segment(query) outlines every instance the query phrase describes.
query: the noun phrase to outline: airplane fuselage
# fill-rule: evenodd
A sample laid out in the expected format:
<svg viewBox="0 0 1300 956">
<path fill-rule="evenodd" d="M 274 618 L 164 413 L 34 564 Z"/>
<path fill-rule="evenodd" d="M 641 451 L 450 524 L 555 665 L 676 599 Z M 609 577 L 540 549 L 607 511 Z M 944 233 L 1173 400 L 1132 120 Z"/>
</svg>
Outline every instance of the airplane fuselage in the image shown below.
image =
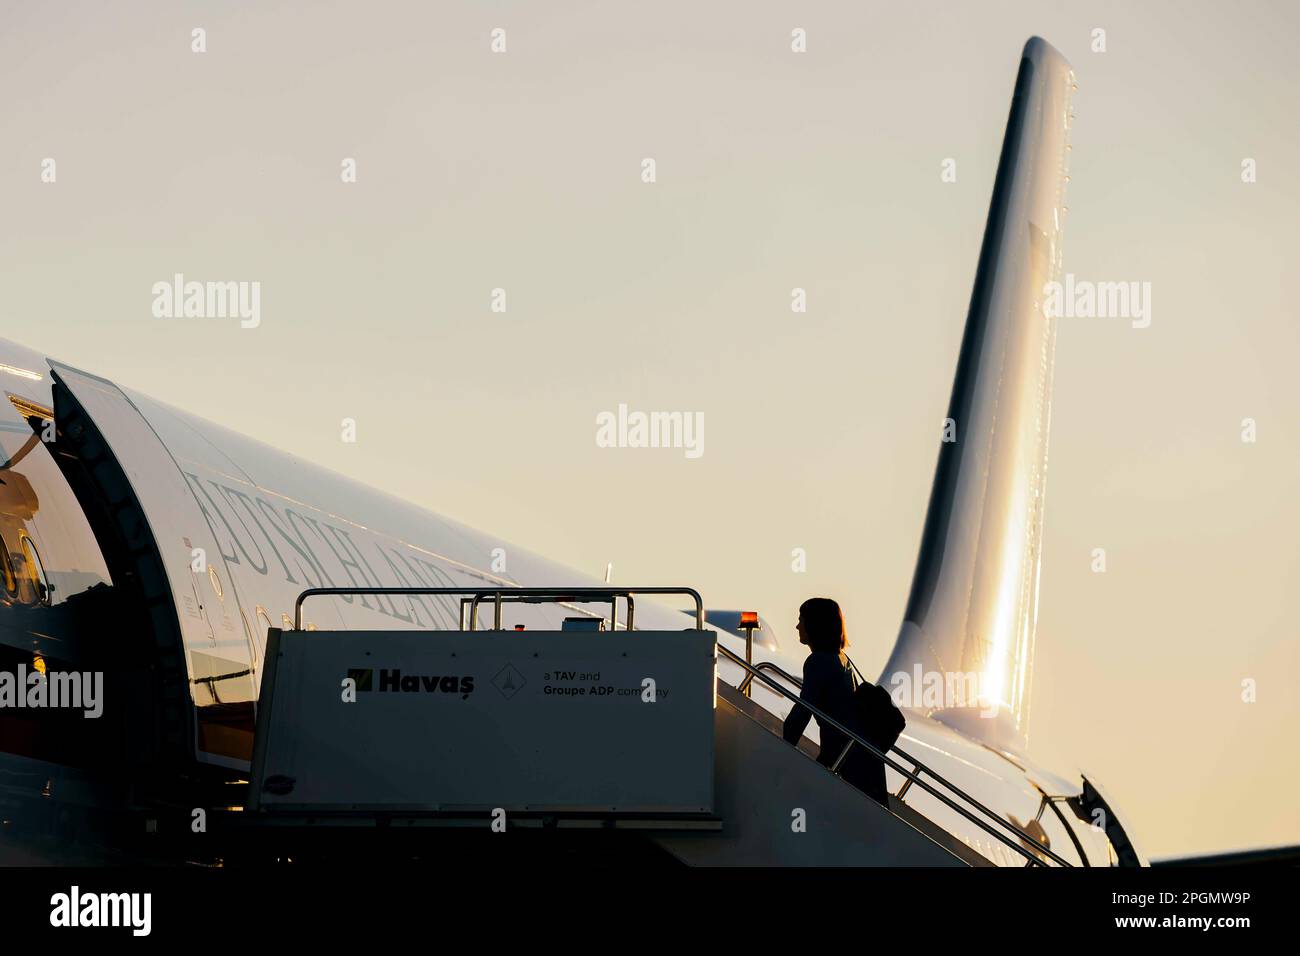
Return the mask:
<svg viewBox="0 0 1300 956">
<path fill-rule="evenodd" d="M 597 587 L 600 582 L 509 543 L 360 485 L 307 462 L 10 343 L 0 343 L 0 380 L 10 401 L 0 424 L 6 461 L 0 493 L 0 532 L 8 558 L 0 621 L 0 670 L 41 667 L 53 672 L 104 672 L 109 716 L 96 719 L 72 710 L 44 720 L 28 709 L 0 708 L 0 764 L 9 796 L 97 800 L 101 781 L 140 766 L 198 769 L 235 780 L 248 771 L 267 629 L 290 626 L 300 592 L 313 587 Z M 1107 839 L 1068 807 L 1080 786 L 978 743 L 918 711 L 911 711 L 901 746 L 984 803 L 1072 859 L 1105 865 L 1111 858 Z M 458 629 L 463 618 L 460 602 L 447 596 L 318 597 L 303 606 L 308 629 Z M 906 802 L 996 862 L 1019 865 L 1025 862 L 917 788 Z M 558 629 L 566 614 L 606 615 L 603 605 L 511 604 L 503 626 Z M 681 629 L 686 619 L 675 609 L 642 602 L 636 620 L 642 628 Z M 790 701 L 756 684 L 753 698 L 781 718 Z M 797 674 L 798 660 L 786 653 L 767 651 L 760 655 Z M 724 660 L 718 676 L 734 686 L 743 675 Z M 719 639 L 740 653 L 744 641 L 724 632 Z M 891 791 L 904 781 L 891 771 Z"/>
</svg>

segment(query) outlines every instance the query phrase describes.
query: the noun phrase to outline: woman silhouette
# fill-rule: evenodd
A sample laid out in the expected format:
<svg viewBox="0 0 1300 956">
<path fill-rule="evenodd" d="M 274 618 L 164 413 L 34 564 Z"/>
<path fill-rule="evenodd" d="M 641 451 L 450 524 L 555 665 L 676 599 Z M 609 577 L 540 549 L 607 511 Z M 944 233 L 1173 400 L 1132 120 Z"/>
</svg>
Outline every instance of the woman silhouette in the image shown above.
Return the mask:
<svg viewBox="0 0 1300 956">
<path fill-rule="evenodd" d="M 859 735 L 863 733 L 854 696 L 855 683 L 852 670 L 844 651 L 848 643 L 841 609 L 835 601 L 825 598 L 812 598 L 801 604 L 797 629 L 801 643 L 807 645 L 811 652 L 805 660 L 800 698 Z M 859 744 L 855 743 L 838 770 L 842 778 L 870 795 L 883 804 L 887 803 L 883 765 Z M 816 760 L 828 768 L 832 766 L 850 739 L 840 731 L 819 721 L 820 751 Z M 783 737 L 796 746 L 813 714 L 807 707 L 796 704 L 784 722 Z"/>
</svg>

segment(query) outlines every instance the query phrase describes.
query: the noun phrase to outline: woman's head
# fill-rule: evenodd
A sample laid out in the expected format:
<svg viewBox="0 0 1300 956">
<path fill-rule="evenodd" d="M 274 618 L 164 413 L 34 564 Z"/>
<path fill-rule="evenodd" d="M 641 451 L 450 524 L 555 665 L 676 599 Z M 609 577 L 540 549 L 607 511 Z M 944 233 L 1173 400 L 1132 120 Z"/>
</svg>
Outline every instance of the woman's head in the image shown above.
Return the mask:
<svg viewBox="0 0 1300 956">
<path fill-rule="evenodd" d="M 848 645 L 842 613 L 838 604 L 833 600 L 825 598 L 811 598 L 800 606 L 798 628 L 801 643 L 808 645 L 811 650 L 838 654 Z"/>
</svg>

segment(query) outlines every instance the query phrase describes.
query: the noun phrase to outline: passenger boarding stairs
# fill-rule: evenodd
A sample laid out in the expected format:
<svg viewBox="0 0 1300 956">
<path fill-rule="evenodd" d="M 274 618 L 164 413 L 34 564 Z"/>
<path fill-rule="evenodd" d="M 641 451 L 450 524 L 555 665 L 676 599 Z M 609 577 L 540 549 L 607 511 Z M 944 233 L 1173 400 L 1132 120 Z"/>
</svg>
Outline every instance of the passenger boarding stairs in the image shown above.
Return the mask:
<svg viewBox="0 0 1300 956">
<path fill-rule="evenodd" d="M 247 821 L 285 825 L 295 814 L 317 826 L 335 816 L 353 828 L 369 819 L 487 829 L 494 813 L 509 817 L 509 826 L 634 831 L 688 865 L 769 865 L 992 866 L 991 861 L 903 801 L 914 786 L 1034 866 L 1071 865 L 1034 838 L 896 746 L 886 753 L 806 702 L 821 727 L 834 726 L 850 739 L 835 768 L 853 747 L 864 747 L 904 779 L 886 808 L 815 760 L 816 746 L 805 738 L 794 748 L 783 739 L 781 720 L 749 697 L 755 683 L 790 701 L 798 700 L 799 680 L 771 663 L 755 663 L 721 645 L 705 627 L 702 598 L 691 588 L 313 589 L 299 597 L 294 631 L 273 631 L 263 682 Z M 579 711 L 536 696 L 536 703 L 506 706 L 490 692 L 475 699 L 483 714 L 463 708 L 438 712 L 465 715 L 458 729 L 477 742 L 423 765 L 412 752 L 439 746 L 436 734 L 411 725 L 412 717 L 435 712 L 404 699 L 402 716 L 383 716 L 377 695 L 351 710 L 303 688 L 327 687 L 334 674 L 352 674 L 362 655 L 377 662 L 403 660 L 407 672 L 450 673 L 481 652 L 478 673 L 494 672 L 510 696 L 532 664 L 581 656 L 614 675 L 625 658 L 636 675 L 650 658 L 678 692 L 666 723 L 648 724 L 636 705 Z M 309 596 L 407 594 L 460 596 L 462 612 L 460 632 L 302 631 L 301 606 Z M 503 630 L 502 605 L 514 601 L 579 605 L 607 602 L 614 623 L 620 597 L 626 602 L 625 626 L 619 635 Z M 696 627 L 689 631 L 639 631 L 633 626 L 637 594 L 679 594 L 694 599 Z M 724 660 L 744 675 L 738 687 L 712 676 Z M 619 790 L 622 778 L 648 780 L 643 807 L 636 791 Z M 485 603 L 495 607 L 493 629 L 478 629 L 478 612 Z M 480 771 L 495 781 L 480 799 L 473 778 Z M 507 813 L 493 806 L 499 794 L 517 787 Z M 500 680 L 501 649 L 520 664 Z M 438 776 L 440 762 L 455 764 L 454 776 Z M 506 763 L 519 754 L 520 767 L 501 767 Z M 572 809 L 588 799 L 599 807 Z M 589 773 L 590 784 L 573 781 Z"/>
<path fill-rule="evenodd" d="M 805 702 L 822 726 L 832 725 L 851 738 L 835 765 L 840 766 L 853 746 L 866 748 L 905 779 L 885 808 L 815 760 L 818 747 L 805 737 L 796 749 L 783 740 L 781 720 L 745 695 L 754 680 L 793 702 L 801 681 L 772 663 L 753 664 L 719 644 L 718 653 L 747 674 L 737 689 L 719 679 L 715 726 L 717 745 L 716 788 L 717 812 L 727 822 L 719 834 L 659 835 L 654 839 L 689 865 L 722 865 L 993 866 L 991 861 L 902 801 L 912 786 L 918 787 L 1025 860 L 1025 866 L 1070 865 L 1029 833 L 1000 817 L 897 746 L 884 755 L 863 738 Z"/>
</svg>

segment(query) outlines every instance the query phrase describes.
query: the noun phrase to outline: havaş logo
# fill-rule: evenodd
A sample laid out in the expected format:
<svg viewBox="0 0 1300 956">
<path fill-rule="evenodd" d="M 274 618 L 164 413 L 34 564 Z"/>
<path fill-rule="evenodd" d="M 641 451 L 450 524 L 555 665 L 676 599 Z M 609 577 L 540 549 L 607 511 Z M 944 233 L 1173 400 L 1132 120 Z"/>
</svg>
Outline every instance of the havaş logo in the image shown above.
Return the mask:
<svg viewBox="0 0 1300 956">
<path fill-rule="evenodd" d="M 402 693 L 435 693 L 443 695 L 460 695 L 462 699 L 467 699 L 474 689 L 474 676 L 403 674 L 400 669 L 380 669 L 377 688 L 374 679 L 374 668 L 350 668 L 345 676 L 353 681 L 357 692 Z"/>
</svg>

